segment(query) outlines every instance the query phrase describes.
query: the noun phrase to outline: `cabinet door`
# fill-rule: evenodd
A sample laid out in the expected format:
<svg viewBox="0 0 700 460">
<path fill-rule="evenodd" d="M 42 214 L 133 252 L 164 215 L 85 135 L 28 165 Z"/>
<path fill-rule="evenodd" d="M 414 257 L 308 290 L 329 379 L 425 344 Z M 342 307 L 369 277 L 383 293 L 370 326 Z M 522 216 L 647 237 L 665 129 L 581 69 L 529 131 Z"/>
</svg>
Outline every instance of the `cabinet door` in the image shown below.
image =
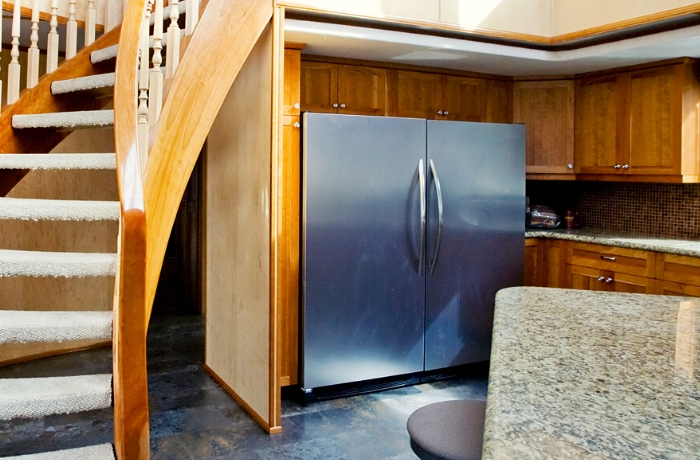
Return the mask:
<svg viewBox="0 0 700 460">
<path fill-rule="evenodd" d="M 566 274 L 567 288 L 576 289 L 596 291 L 610 291 L 612 282 L 608 283 L 605 281 L 611 277 L 612 273 L 592 268 L 573 265 L 566 265 Z"/>
<path fill-rule="evenodd" d="M 543 82 L 520 82 L 514 83 L 513 94 L 513 123 L 524 123 L 526 127 L 526 173 L 561 174 L 574 174 L 574 81 L 545 81 Z"/>
<path fill-rule="evenodd" d="M 642 277 L 632 275 L 612 272 L 610 277 L 613 280 L 611 284 L 612 289 L 614 292 L 637 293 L 652 293 L 653 291 L 651 282 L 653 281 L 648 278 Z"/>
<path fill-rule="evenodd" d="M 439 75 L 419 72 L 403 71 L 400 70 L 397 77 L 396 116 L 401 117 L 435 119 L 437 110 L 435 105 L 439 94 L 439 87 L 441 83 Z"/>
<path fill-rule="evenodd" d="M 284 54 L 284 90 L 283 115 L 300 115 L 300 81 L 301 51 L 297 49 L 285 49 Z"/>
<path fill-rule="evenodd" d="M 684 296 L 700 297 L 700 287 L 692 285 L 659 280 L 654 280 L 654 286 L 651 293 L 663 295 Z"/>
<path fill-rule="evenodd" d="M 630 80 L 629 137 L 630 147 L 629 174 L 680 174 L 681 161 L 682 91 L 679 81 L 681 77 L 675 72 L 681 70 L 681 65 L 631 73 Z"/>
<path fill-rule="evenodd" d="M 386 89 L 387 81 L 387 73 L 385 69 L 369 67 L 345 65 L 340 65 L 338 69 L 338 113 L 362 115 L 375 115 L 382 116 L 386 114 L 387 104 L 387 93 Z"/>
<path fill-rule="evenodd" d="M 525 240 L 524 267 L 524 286 L 542 286 L 542 261 L 541 252 L 539 248 L 537 239 L 529 238 Z"/>
<path fill-rule="evenodd" d="M 614 165 L 625 163 L 628 157 L 618 151 L 618 136 L 624 139 L 625 124 L 620 122 L 622 114 L 618 117 L 618 97 L 620 97 L 619 84 L 616 76 L 609 76 L 601 78 L 580 80 L 577 84 L 576 93 L 575 158 L 575 169 L 576 173 L 593 174 L 609 174 L 622 173 L 621 169 L 616 169 Z"/>
<path fill-rule="evenodd" d="M 513 86 L 512 82 L 506 81 L 490 80 L 488 84 L 487 109 L 486 121 L 492 123 L 513 123 Z"/>
<path fill-rule="evenodd" d="M 487 97 L 488 93 L 487 80 L 474 78 L 450 76 L 445 76 L 442 88 L 442 100 L 438 107 L 438 111 L 442 111 L 444 116 L 440 119 L 462 121 L 485 122 L 487 118 Z"/>
<path fill-rule="evenodd" d="M 301 62 L 301 110 L 306 111 L 322 113 L 337 113 L 337 65 L 317 62 Z"/>
</svg>

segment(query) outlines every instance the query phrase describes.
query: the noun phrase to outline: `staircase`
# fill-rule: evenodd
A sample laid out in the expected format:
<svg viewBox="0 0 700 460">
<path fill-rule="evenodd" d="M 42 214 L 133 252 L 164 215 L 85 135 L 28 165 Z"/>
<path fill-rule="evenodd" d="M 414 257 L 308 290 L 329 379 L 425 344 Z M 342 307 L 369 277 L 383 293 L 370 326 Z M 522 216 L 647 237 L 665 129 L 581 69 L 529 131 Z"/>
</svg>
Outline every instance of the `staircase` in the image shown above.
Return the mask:
<svg viewBox="0 0 700 460">
<path fill-rule="evenodd" d="M 148 85 L 144 86 L 144 64 L 151 75 L 165 70 L 149 64 L 147 48 L 159 47 L 182 35 L 178 29 L 160 40 L 148 27 L 162 17 L 173 29 L 178 17 L 173 11 L 184 12 L 189 4 L 170 0 L 178 6 L 151 16 L 150 5 L 154 0 L 129 0 L 121 30 L 112 30 L 40 80 L 36 87 L 23 91 L 15 103 L 3 108 L 0 126 L 12 138 L 0 146 L 0 219 L 30 221 L 119 222 L 118 253 L 30 251 L 0 248 L 0 277 L 84 278 L 89 277 L 115 277 L 114 305 L 111 311 L 0 311 L 0 345 L 81 340 L 113 340 L 113 374 L 0 380 L 0 420 L 82 412 L 114 406 L 115 443 L 68 450 L 11 457 L 24 460 L 95 459 L 141 460 L 149 458 L 148 398 L 146 372 L 146 331 L 165 246 L 183 190 L 207 132 L 191 136 L 196 141 L 180 149 L 166 148 L 176 136 L 187 138 L 191 133 L 179 126 L 173 134 L 171 123 L 145 119 Z M 257 0 L 241 0 L 241 6 L 232 6 L 228 0 L 205 0 L 199 13 L 210 31 L 217 28 L 240 38 L 229 64 L 210 71 L 205 78 L 230 84 L 271 16 L 272 2 Z M 8 191 L 30 170 L 77 171 L 111 170 L 116 172 L 120 201 L 57 200 L 52 197 L 5 197 Z M 115 154 L 83 152 L 65 154 L 47 153 L 72 130 L 115 127 Z M 204 83 L 185 73 L 176 73 L 167 84 L 162 120 L 186 116 L 221 105 L 227 88 L 214 92 L 208 104 L 169 107 L 166 99 L 189 95 L 187 88 Z M 185 70 L 195 65 L 187 60 L 188 42 L 195 59 L 205 46 L 195 34 L 185 40 L 181 53 Z M 218 10 L 208 17 L 202 14 L 207 3 Z M 169 202 L 162 204 L 164 182 L 168 184 Z M 138 38 L 144 33 L 154 34 L 149 41 Z M 105 109 L 112 96 L 114 109 Z M 149 182 L 162 188 L 148 189 Z"/>
</svg>

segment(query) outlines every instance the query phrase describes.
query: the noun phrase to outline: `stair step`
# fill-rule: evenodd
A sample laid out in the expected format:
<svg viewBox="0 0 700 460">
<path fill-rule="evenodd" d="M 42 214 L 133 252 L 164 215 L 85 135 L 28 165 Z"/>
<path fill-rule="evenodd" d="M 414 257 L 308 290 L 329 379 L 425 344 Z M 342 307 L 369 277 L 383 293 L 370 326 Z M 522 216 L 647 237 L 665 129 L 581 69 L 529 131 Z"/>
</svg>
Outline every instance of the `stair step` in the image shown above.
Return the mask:
<svg viewBox="0 0 700 460">
<path fill-rule="evenodd" d="M 115 82 L 115 72 L 107 73 L 65 80 L 54 81 L 51 86 L 51 93 L 54 95 L 64 94 L 81 91 L 103 89 L 113 87 Z"/>
<path fill-rule="evenodd" d="M 108 61 L 116 58 L 118 53 L 118 43 L 105 48 L 91 52 L 90 58 L 91 64 L 96 64 Z M 164 31 L 162 42 L 163 49 L 167 46 L 167 31 Z M 153 49 L 154 43 L 154 38 L 152 35 L 149 39 L 149 48 Z M 181 29 L 180 34 L 181 38 L 185 36 L 185 31 Z M 184 11 L 184 5 L 182 2 L 179 4 L 182 9 L 180 11 Z M 165 58 L 165 49 L 162 52 L 162 57 Z M 168 18 L 167 17 L 164 9 L 164 18 Z"/>
<path fill-rule="evenodd" d="M 0 169 L 18 169 L 41 170 L 116 170 L 116 155 L 113 153 L 69 153 L 67 154 L 0 154 Z"/>
<path fill-rule="evenodd" d="M 0 345 L 8 343 L 55 342 L 82 340 L 110 340 L 112 336 L 112 329 L 113 313 L 109 311 L 97 311 L 75 312 L 59 311 L 55 312 L 33 311 L 12 311 L 0 310 Z"/>
<path fill-rule="evenodd" d="M 7 420 L 18 418 L 40 417 L 55 414 L 67 414 L 106 408 L 112 406 L 112 374 L 107 374 L 61 377 L 10 379 L 0 379 L 0 420 Z"/>
<path fill-rule="evenodd" d="M 0 197 L 0 219 L 32 220 L 75 221 L 94 221 L 119 220 L 120 214 L 120 203 L 115 201 L 95 201 L 61 200 L 32 199 Z"/>
<path fill-rule="evenodd" d="M 60 112 L 37 114 L 26 114 L 14 115 L 12 118 L 12 127 L 16 129 L 37 128 L 53 128 L 74 129 L 98 127 L 110 127 L 114 125 L 114 110 L 96 110 L 90 111 Z"/>
<path fill-rule="evenodd" d="M 115 460 L 113 447 L 110 443 L 101 445 L 85 447 L 58 451 L 10 457 L 3 457 L 3 460 Z"/>
<path fill-rule="evenodd" d="M 117 254 L 99 253 L 43 252 L 39 251 L 4 250 L 0 250 L 0 277 L 26 276 L 37 277 L 85 277 L 114 276 L 116 272 Z"/>
</svg>

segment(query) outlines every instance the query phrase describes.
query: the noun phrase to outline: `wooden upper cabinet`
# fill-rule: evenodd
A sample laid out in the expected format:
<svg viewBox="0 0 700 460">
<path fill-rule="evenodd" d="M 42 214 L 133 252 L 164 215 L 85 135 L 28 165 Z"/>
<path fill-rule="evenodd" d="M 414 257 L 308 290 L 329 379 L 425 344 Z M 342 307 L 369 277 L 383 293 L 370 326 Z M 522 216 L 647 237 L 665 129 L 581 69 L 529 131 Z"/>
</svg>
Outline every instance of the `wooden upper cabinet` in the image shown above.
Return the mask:
<svg viewBox="0 0 700 460">
<path fill-rule="evenodd" d="M 680 174 L 681 158 L 681 138 L 682 82 L 678 82 L 681 65 L 634 73 L 628 76 L 630 88 L 629 141 L 629 174 Z"/>
<path fill-rule="evenodd" d="M 384 69 L 360 66 L 339 65 L 338 70 L 338 113 L 344 113 L 362 115 L 373 115 L 382 116 L 386 115 L 387 107 L 387 71 Z"/>
<path fill-rule="evenodd" d="M 399 70 L 397 73 L 397 81 L 395 90 L 396 108 L 394 115 L 399 117 L 418 118 L 435 118 L 437 110 L 436 103 L 441 93 L 441 80 L 439 75 L 429 73 L 406 71 Z"/>
<path fill-rule="evenodd" d="M 526 133 L 526 173 L 531 174 L 564 175 L 560 178 L 573 178 L 574 166 L 574 82 L 569 80 L 541 81 L 517 82 L 513 84 L 513 123 L 525 123 Z"/>
<path fill-rule="evenodd" d="M 300 92 L 300 73 L 301 53 L 301 49 L 285 49 L 284 54 L 284 88 L 283 111 L 283 115 L 299 115 L 301 105 Z"/>
<path fill-rule="evenodd" d="M 490 123 L 513 123 L 513 83 L 509 81 L 490 80 L 488 84 L 487 109 L 486 121 Z"/>
<path fill-rule="evenodd" d="M 488 80 L 482 79 L 452 76 L 443 76 L 442 97 L 438 107 L 438 119 L 443 119 L 461 121 L 483 122 L 487 121 L 487 112 Z M 440 113 L 442 110 L 442 117 L 439 117 Z"/>
<path fill-rule="evenodd" d="M 301 61 L 301 82 L 300 86 L 301 94 L 301 110 L 322 113 L 337 113 L 337 65 L 326 63 Z M 336 107 L 332 106 L 336 103 Z"/>
<path fill-rule="evenodd" d="M 576 173 L 601 174 L 610 174 L 615 172 L 614 166 L 623 160 L 618 158 L 620 154 L 617 147 L 618 125 L 618 98 L 620 93 L 618 79 L 615 75 L 601 78 L 586 79 L 578 81 L 576 87 L 575 154 L 574 164 Z"/>
</svg>

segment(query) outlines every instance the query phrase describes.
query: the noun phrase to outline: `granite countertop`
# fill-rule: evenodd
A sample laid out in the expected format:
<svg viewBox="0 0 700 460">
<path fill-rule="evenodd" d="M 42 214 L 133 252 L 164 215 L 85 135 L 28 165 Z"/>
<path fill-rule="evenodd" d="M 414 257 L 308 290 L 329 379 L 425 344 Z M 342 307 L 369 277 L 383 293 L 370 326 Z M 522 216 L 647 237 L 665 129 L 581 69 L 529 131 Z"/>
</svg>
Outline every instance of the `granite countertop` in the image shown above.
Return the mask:
<svg viewBox="0 0 700 460">
<path fill-rule="evenodd" d="M 700 241 L 640 237 L 633 235 L 626 235 L 612 234 L 594 230 L 562 230 L 558 229 L 552 230 L 527 229 L 525 232 L 525 238 L 550 238 L 628 248 L 669 253 L 696 257 L 700 257 Z"/>
<path fill-rule="evenodd" d="M 484 460 L 575 459 L 672 459 L 687 460 L 700 458 L 700 299 L 678 297 L 526 287 L 504 289 L 497 294 L 488 393 L 484 443 Z"/>
</svg>

